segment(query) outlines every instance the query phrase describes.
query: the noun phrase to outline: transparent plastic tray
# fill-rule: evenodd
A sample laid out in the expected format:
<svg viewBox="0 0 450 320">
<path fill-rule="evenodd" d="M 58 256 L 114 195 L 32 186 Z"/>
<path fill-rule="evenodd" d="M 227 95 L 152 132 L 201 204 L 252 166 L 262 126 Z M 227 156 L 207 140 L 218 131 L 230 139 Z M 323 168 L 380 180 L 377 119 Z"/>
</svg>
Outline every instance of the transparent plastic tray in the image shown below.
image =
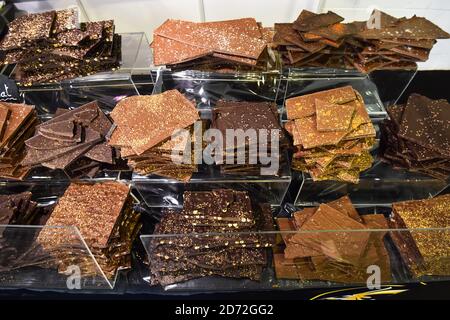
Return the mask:
<svg viewBox="0 0 450 320">
<path fill-rule="evenodd" d="M 450 228 L 441 229 L 414 229 L 342 230 L 277 232 L 263 232 L 259 234 L 277 238 L 277 245 L 272 248 L 266 248 L 267 262 L 262 268 L 260 281 L 241 278 L 229 278 L 218 276 L 205 276 L 177 283 L 169 284 L 162 287 L 157 285 L 162 292 L 184 292 L 191 293 L 241 291 L 289 290 L 304 288 L 325 288 L 361 286 L 367 288 L 367 284 L 374 284 L 379 286 L 422 282 L 443 281 L 450 281 Z M 285 276 L 277 276 L 273 261 L 274 254 L 284 254 L 282 237 L 293 236 L 315 242 L 314 248 L 319 248 L 318 256 L 337 257 L 343 248 L 357 247 L 359 242 L 363 238 L 383 246 L 387 249 L 388 258 L 382 261 L 366 256 L 360 259 L 355 257 L 351 252 L 343 257 L 339 266 L 342 272 L 347 275 L 343 278 L 330 278 L 330 274 L 320 274 L 314 271 L 307 275 L 304 270 L 298 272 L 300 279 L 291 279 Z M 408 266 L 392 241 L 392 237 L 400 235 L 413 238 L 434 246 L 434 250 L 421 253 L 426 259 L 426 266 L 431 267 L 420 273 Z M 222 234 L 211 233 L 207 234 L 175 235 L 146 235 L 141 237 L 142 242 L 151 258 L 155 243 L 162 241 L 166 243 L 185 237 L 192 237 L 198 240 L 205 240 Z M 244 233 L 236 233 L 227 235 L 236 238 L 242 237 Z M 370 278 L 374 273 L 374 268 L 378 268 L 377 274 L 380 278 Z M 357 261 L 351 263 L 357 268 L 345 265 L 345 261 Z M 431 266 L 441 266 L 444 271 L 438 271 Z"/>
<path fill-rule="evenodd" d="M 285 71 L 284 78 L 280 91 L 284 91 L 284 96 L 283 107 L 285 104 L 285 100 L 291 98 L 320 91 L 332 89 L 350 85 L 361 94 L 367 109 L 369 116 L 375 121 L 383 119 L 387 117 L 386 111 L 378 93 L 377 86 L 371 80 L 369 75 L 360 73 L 354 70 L 329 69 L 315 68 L 303 68 L 301 69 L 289 69 Z"/>
<path fill-rule="evenodd" d="M 66 226 L 32 226 L 0 225 L 0 289 L 12 288 L 68 291 L 87 290 L 108 290 L 114 287 L 114 279 L 107 279 L 83 239 L 77 228 Z M 43 248 L 37 237 L 43 233 L 52 234 L 60 239 L 65 238 L 65 242 L 50 250 Z M 72 261 L 62 268 L 57 261 L 58 254 L 64 254 L 65 258 Z"/>
<path fill-rule="evenodd" d="M 187 96 L 190 99 L 195 100 L 199 109 L 208 109 L 214 107 L 218 100 L 264 101 L 277 101 L 280 97 L 280 77 L 279 73 L 222 73 L 206 72 L 191 70 L 176 72 L 164 69 L 159 69 L 161 70 L 152 72 L 152 78 L 154 82 L 161 83 L 160 90 L 164 91 L 172 89 L 176 89 Z"/>
</svg>

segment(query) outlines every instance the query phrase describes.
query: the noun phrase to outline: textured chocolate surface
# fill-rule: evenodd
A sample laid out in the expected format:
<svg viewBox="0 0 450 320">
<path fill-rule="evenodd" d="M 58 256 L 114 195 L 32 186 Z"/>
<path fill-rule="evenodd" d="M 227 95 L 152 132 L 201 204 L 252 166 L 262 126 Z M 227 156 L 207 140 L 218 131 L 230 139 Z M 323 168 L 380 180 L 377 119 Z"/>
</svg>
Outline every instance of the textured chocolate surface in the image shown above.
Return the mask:
<svg viewBox="0 0 450 320">
<path fill-rule="evenodd" d="M 263 28 L 252 17 L 232 20 L 196 23 L 187 21 L 175 20 L 168 20 L 154 30 L 152 46 L 155 65 L 166 65 L 174 69 L 194 68 L 218 70 L 223 68 L 233 70 L 238 69 L 253 70 L 264 69 L 268 55 L 264 53 L 268 42 L 267 37 L 271 40 L 272 35 Z"/>
<path fill-rule="evenodd" d="M 45 226 L 76 226 L 106 276 L 111 278 L 119 267 L 129 267 L 131 245 L 140 227 L 139 216 L 132 209 L 128 186 L 117 182 L 106 182 L 91 184 L 71 183 L 57 204 Z M 86 274 L 99 272 L 94 266 L 85 266 L 86 262 L 81 260 L 84 256 L 77 256 L 70 261 L 70 252 L 66 252 L 72 243 L 72 239 L 68 239 L 66 234 L 50 227 L 42 230 L 37 239 L 39 244 L 58 259 L 59 269 L 64 271 L 70 263 L 76 263 Z M 54 251 L 59 248 L 65 248 L 64 251 Z"/>
<path fill-rule="evenodd" d="M 449 140 L 450 134 L 450 106 L 448 102 L 444 100 L 432 100 L 417 94 L 412 94 L 405 105 L 401 105 L 391 106 L 387 109 L 390 119 L 383 122 L 381 126 L 380 157 L 386 162 L 390 163 L 396 168 L 401 168 L 422 173 L 436 178 L 446 180 L 450 175 L 449 165 L 450 161 L 450 156 L 449 152 L 450 144 Z"/>
<path fill-rule="evenodd" d="M 450 195 L 447 194 L 430 199 L 400 202 L 393 204 L 393 211 L 390 224 L 395 227 L 399 227 L 411 229 L 411 232 L 406 231 L 396 232 L 393 238 L 395 244 L 405 262 L 414 276 L 429 275 L 448 275 L 450 271 L 448 263 L 449 243 L 450 241 L 448 233 L 445 229 L 437 229 L 428 232 L 420 229 L 441 228 L 448 228 L 450 224 Z"/>
<path fill-rule="evenodd" d="M 111 129 L 112 123 L 99 107 L 96 101 L 94 101 L 69 111 L 59 112 L 53 118 L 38 126 L 36 134 L 25 142 L 27 155 L 20 163 L 25 166 L 36 166 L 41 165 L 53 169 L 65 169 L 71 165 L 71 171 L 77 171 L 73 165 L 79 158 L 86 157 L 95 161 L 100 168 L 101 164 L 115 165 L 115 153 L 112 147 L 105 145 L 105 138 Z"/>
<path fill-rule="evenodd" d="M 184 197 L 184 206 L 182 210 L 165 209 L 161 222 L 154 229 L 155 237 L 151 240 L 148 249 L 151 257 L 150 261 L 151 283 L 164 286 L 196 278 L 215 275 L 224 277 L 241 278 L 248 278 L 254 280 L 259 280 L 263 267 L 267 264 L 265 248 L 270 247 L 275 241 L 270 235 L 252 234 L 251 231 L 263 230 L 268 231 L 273 230 L 273 224 L 269 205 L 251 205 L 248 193 L 227 189 L 219 189 L 211 191 L 185 192 Z M 234 219 L 219 227 L 215 225 L 206 225 L 198 226 L 196 217 L 204 215 L 202 219 L 220 222 L 228 218 Z M 254 226 L 234 224 L 238 221 L 242 223 L 243 219 L 256 222 Z M 189 235 L 193 232 L 202 233 L 197 236 Z M 169 238 L 162 235 L 177 234 Z M 233 232 L 244 232 L 238 236 Z M 219 232 L 211 236 L 210 232 Z M 213 219 L 219 217 L 223 219 Z"/>
<path fill-rule="evenodd" d="M 111 20 L 78 24 L 78 9 L 72 8 L 64 10 L 25 15 L 17 18 L 8 24 L 8 32 L 0 45 L 0 49 L 4 55 L 3 64 L 17 63 L 15 78 L 20 84 L 25 86 L 40 83 L 56 82 L 70 78 L 88 75 L 101 71 L 106 71 L 117 68 L 120 64 L 121 56 L 121 37 L 114 34 L 114 24 Z"/>
<path fill-rule="evenodd" d="M 391 277 L 390 262 L 387 250 L 384 243 L 385 232 L 369 230 L 382 226 L 387 226 L 387 221 L 385 217 L 377 214 L 359 215 L 348 197 L 343 197 L 327 204 L 322 204 L 316 208 L 305 208 L 294 213 L 292 218 L 278 218 L 277 221 L 280 231 L 291 231 L 282 235 L 283 241 L 274 255 L 275 272 L 278 279 L 320 280 L 347 283 L 353 283 L 366 282 L 366 270 L 369 265 L 377 264 L 381 269 L 382 281 L 389 281 Z"/>
<path fill-rule="evenodd" d="M 287 99 L 286 104 L 287 115 L 290 120 L 285 124 L 285 128 L 293 136 L 293 143 L 296 148 L 292 163 L 294 169 L 308 172 L 314 180 L 335 180 L 355 183 L 359 182 L 359 173 L 371 167 L 372 158 L 369 152 L 375 141 L 375 129 L 367 113 L 361 96 L 350 86 L 338 88 Z"/>
<path fill-rule="evenodd" d="M 415 69 L 417 61 L 426 61 L 433 46 L 437 39 L 450 37 L 450 35 L 425 18 L 414 16 L 410 18 L 396 18 L 378 10 L 374 10 L 368 21 L 357 21 L 349 23 L 343 23 L 343 18 L 332 12 L 317 14 L 303 10 L 295 22 L 291 24 L 280 24 L 275 26 L 274 44 L 281 54 L 283 64 L 298 67 L 322 67 L 344 69 L 356 69 L 364 73 L 380 69 L 394 70 L 399 69 Z"/>
</svg>

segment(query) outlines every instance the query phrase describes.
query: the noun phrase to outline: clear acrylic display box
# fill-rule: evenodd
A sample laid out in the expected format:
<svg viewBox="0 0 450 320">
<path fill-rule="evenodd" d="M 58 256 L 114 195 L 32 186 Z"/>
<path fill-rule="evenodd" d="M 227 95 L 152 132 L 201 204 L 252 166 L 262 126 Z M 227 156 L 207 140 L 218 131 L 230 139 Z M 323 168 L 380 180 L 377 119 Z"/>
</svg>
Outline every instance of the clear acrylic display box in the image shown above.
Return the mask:
<svg viewBox="0 0 450 320">
<path fill-rule="evenodd" d="M 103 290 L 110 292 L 115 286 L 118 278 L 122 271 L 120 269 L 114 274 L 104 272 L 77 227 L 73 226 L 49 226 L 45 224 L 58 200 L 64 193 L 70 183 L 68 179 L 35 179 L 31 181 L 0 181 L 0 195 L 12 195 L 27 192 L 31 192 L 31 200 L 37 203 L 38 207 L 42 209 L 33 220 L 30 225 L 0 225 L 0 289 L 19 288 L 37 290 L 78 291 Z M 45 243 L 40 238 L 41 234 L 46 237 Z"/>
<path fill-rule="evenodd" d="M 87 246 L 77 228 L 68 226 L 34 226 L 0 225 L 0 289 L 7 289 L 11 288 L 68 291 L 87 290 L 109 290 L 113 288 L 115 279 L 108 279 L 101 269 L 96 260 Z M 49 234 L 65 241 L 52 249 L 43 247 L 39 241 L 39 235 L 44 233 Z M 57 260 L 62 254 L 67 264 L 63 266 Z"/>
<path fill-rule="evenodd" d="M 365 104 L 368 113 L 373 121 L 378 121 L 387 117 L 386 111 L 378 93 L 377 86 L 371 80 L 368 74 L 363 74 L 355 70 L 334 69 L 312 68 L 303 68 L 295 69 L 285 69 L 283 76 L 282 88 L 280 90 L 284 92 L 283 103 L 283 107 L 285 104 L 285 100 L 291 98 L 316 92 L 350 85 L 361 94 Z M 285 114 L 284 119 L 287 119 Z"/>
<path fill-rule="evenodd" d="M 258 235 L 275 239 L 275 244 L 271 247 L 263 249 L 267 256 L 267 262 L 262 266 L 260 280 L 253 280 L 242 278 L 229 278 L 215 275 L 201 276 L 177 283 L 168 284 L 163 286 L 154 285 L 155 289 L 164 293 L 177 292 L 183 292 L 191 294 L 210 292 L 289 290 L 308 288 L 342 288 L 358 286 L 368 289 L 367 284 L 373 282 L 370 277 L 376 268 L 380 287 L 422 282 L 445 281 L 450 280 L 450 228 L 438 228 L 436 229 L 396 229 L 350 230 L 298 231 L 289 231 L 259 232 Z M 294 263 L 298 265 L 295 276 L 283 274 L 282 270 L 274 267 L 274 257 L 279 258 L 284 255 L 285 246 L 282 239 L 293 236 L 304 243 L 314 244 L 316 259 L 330 258 L 339 272 L 334 269 L 325 270 L 319 269 L 305 269 L 305 261 L 301 259 L 294 259 Z M 223 236 L 223 232 L 202 234 L 177 235 L 173 234 L 157 235 L 142 235 L 141 239 L 150 259 L 154 259 L 154 251 L 160 242 L 169 243 L 182 242 L 187 239 L 198 241 L 213 241 L 214 237 Z M 413 264 L 408 264 L 393 242 L 393 238 L 398 236 L 410 238 L 420 242 L 422 248 L 428 245 L 433 246 L 437 250 L 424 251 L 420 253 L 424 260 L 418 260 Z M 362 254 L 357 250 L 353 253 L 350 248 L 355 249 L 361 241 L 382 247 L 386 253 L 381 260 L 376 255 Z M 238 239 L 250 233 L 227 233 L 228 239 Z M 187 247 L 185 255 L 179 256 L 179 260 L 190 259 Z M 380 209 L 370 208 L 372 213 L 381 213 Z"/>
</svg>

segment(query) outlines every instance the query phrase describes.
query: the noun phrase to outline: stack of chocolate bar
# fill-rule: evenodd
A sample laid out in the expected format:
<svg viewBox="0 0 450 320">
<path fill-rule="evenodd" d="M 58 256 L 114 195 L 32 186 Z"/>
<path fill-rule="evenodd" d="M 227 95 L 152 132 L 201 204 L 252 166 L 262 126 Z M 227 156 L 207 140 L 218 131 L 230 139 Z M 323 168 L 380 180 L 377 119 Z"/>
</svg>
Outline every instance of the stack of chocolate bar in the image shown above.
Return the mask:
<svg viewBox="0 0 450 320">
<path fill-rule="evenodd" d="M 274 235 L 251 233 L 257 231 L 273 231 L 273 224 L 270 205 L 266 204 L 253 205 L 247 192 L 228 189 L 218 189 L 213 191 L 206 191 L 184 192 L 183 210 L 164 209 L 161 221 L 155 228 L 154 235 L 148 246 L 147 250 L 150 254 L 151 284 L 164 286 L 206 276 L 219 276 L 233 278 L 247 278 L 253 280 L 259 280 L 263 269 L 266 265 L 267 261 L 265 248 L 271 247 L 274 242 Z M 167 237 L 163 236 L 170 234 L 178 235 Z M 196 237 L 191 233 L 197 233 Z"/>
<path fill-rule="evenodd" d="M 51 228 L 51 226 L 74 226 L 78 228 L 81 235 L 104 273 L 109 277 L 114 275 L 118 268 L 130 267 L 130 254 L 132 243 L 141 227 L 139 214 L 133 211 L 133 201 L 130 195 L 128 186 L 118 182 L 103 182 L 105 183 L 87 184 L 71 183 L 57 204 L 46 224 L 50 228 L 44 228 L 40 233 L 37 239 L 44 249 L 53 254 L 59 262 L 59 270 L 64 271 L 69 264 L 78 264 L 86 274 L 95 271 L 88 256 L 80 255 L 79 259 L 85 261 L 77 261 L 77 257 L 72 254 L 70 244 L 80 244 L 80 239 L 71 239 L 63 229 Z"/>
<path fill-rule="evenodd" d="M 390 232 L 391 237 L 402 258 L 408 269 L 414 277 L 418 277 L 426 275 L 441 276 L 450 276 L 450 194 L 439 196 L 424 200 L 416 200 L 393 203 L 391 216 L 389 220 L 389 226 L 393 229 L 405 229 L 405 231 L 394 231 Z"/>
<path fill-rule="evenodd" d="M 384 244 L 385 232 L 381 231 L 371 231 L 371 229 L 388 229 L 387 220 L 382 214 L 373 214 L 361 215 L 356 211 L 349 197 L 345 196 L 334 201 L 315 207 L 308 208 L 295 212 L 291 218 L 277 218 L 277 223 L 282 234 L 283 244 L 275 250 L 274 255 L 275 272 L 278 279 L 318 280 L 348 283 L 367 283 L 367 266 L 376 265 L 381 269 L 381 281 L 389 281 L 391 277 L 390 262 L 388 253 Z"/>
<path fill-rule="evenodd" d="M 433 100 L 418 94 L 412 94 L 404 105 L 394 105 L 387 108 L 390 119 L 386 119 L 381 126 L 380 157 L 386 162 L 390 163 L 396 168 L 403 168 L 412 171 L 416 171 L 436 178 L 445 180 L 449 178 L 450 174 L 450 105 L 445 99 L 437 100 Z"/>
<path fill-rule="evenodd" d="M 314 181 L 327 180 L 333 180 L 357 183 L 361 172 L 371 167 L 373 161 L 370 151 L 375 142 L 375 129 L 368 115 L 362 97 L 351 86 L 347 86 L 292 98 L 286 100 L 286 110 L 289 121 L 284 126 L 293 137 L 293 142 L 296 148 L 292 165 L 294 169 L 308 172 L 312 177 Z"/>
<path fill-rule="evenodd" d="M 52 119 L 36 127 L 36 134 L 31 138 L 25 141 L 26 149 L 26 157 L 20 162 L 24 166 L 43 166 L 52 169 L 60 169 L 65 170 L 72 176 L 81 176 L 86 175 L 92 178 L 98 171 L 102 165 L 110 165 L 114 164 L 116 158 L 114 149 L 106 144 L 105 138 L 108 134 L 112 126 L 112 122 L 103 112 L 98 105 L 96 101 L 94 101 L 72 110 L 64 109 L 59 109 Z"/>
<path fill-rule="evenodd" d="M 191 150 L 193 141 L 192 137 L 193 131 L 193 125 L 199 118 L 195 105 L 176 90 L 170 90 L 161 94 L 144 96 L 131 96 L 120 101 L 111 113 L 116 127 L 112 134 L 108 144 L 120 148 L 121 156 L 126 159 L 135 172 L 143 175 L 156 174 L 185 181 L 189 180 L 196 168 L 191 156 L 184 158 L 186 149 Z M 184 129 L 184 133 L 179 131 Z"/>
<path fill-rule="evenodd" d="M 68 9 L 59 11 L 51 11 L 20 16 L 8 24 L 8 32 L 0 44 L 1 57 L 3 64 L 17 64 L 17 81 L 23 85 L 31 85 L 37 83 L 59 82 L 63 80 L 110 70 L 119 67 L 121 56 L 121 39 L 119 35 L 114 34 L 114 24 L 112 20 L 95 22 L 78 23 L 78 9 Z"/>
<path fill-rule="evenodd" d="M 0 177 L 10 179 L 22 179 L 28 173 L 29 169 L 20 164 L 25 155 L 25 140 L 29 138 L 34 134 L 36 126 L 38 122 L 34 106 L 2 102 L 0 104 Z"/>
<path fill-rule="evenodd" d="M 437 39 L 449 39 L 450 35 L 425 18 L 414 16 L 410 18 L 396 18 L 375 9 L 368 21 L 358 21 L 350 23 L 343 23 L 344 18 L 330 11 L 326 13 L 318 14 L 303 10 L 294 23 L 275 24 L 274 44 L 280 52 L 285 64 L 297 67 L 307 66 L 351 69 L 355 68 L 364 73 L 379 69 L 412 69 L 417 67 L 416 62 L 426 61 L 433 46 Z"/>
<path fill-rule="evenodd" d="M 198 23 L 178 20 L 167 20 L 153 32 L 152 46 L 155 65 L 165 65 L 173 69 L 185 69 L 189 68 L 202 69 L 263 69 L 267 67 L 267 44 L 270 40 L 270 31 L 263 27 L 252 18 L 243 18 L 234 20 Z"/>
<path fill-rule="evenodd" d="M 31 200 L 32 195 L 31 192 L 25 192 L 16 194 L 8 195 L 0 195 L 0 225 L 26 225 L 33 224 L 39 217 L 43 211 L 38 207 L 37 203 Z M 0 230 L 0 239 L 3 231 Z"/>
<path fill-rule="evenodd" d="M 217 102 L 215 109 L 213 111 L 213 120 L 211 126 L 212 129 L 216 129 L 221 132 L 224 146 L 223 151 L 222 158 L 216 156 L 216 164 L 220 165 L 221 172 L 225 174 L 250 175 L 261 175 L 261 170 L 263 166 L 268 171 L 268 163 L 261 164 L 261 159 L 265 157 L 275 157 L 274 161 L 279 163 L 284 154 L 283 150 L 288 146 L 287 138 L 280 124 L 279 115 L 275 103 L 261 102 L 221 101 Z M 279 166 L 270 174 L 277 175 Z M 276 136 L 276 140 L 272 139 L 271 133 Z M 230 141 L 233 145 L 226 145 Z M 263 146 L 268 148 L 262 151 Z M 276 145 L 272 145 L 272 140 Z M 229 163 L 232 158 L 233 162 Z"/>
</svg>

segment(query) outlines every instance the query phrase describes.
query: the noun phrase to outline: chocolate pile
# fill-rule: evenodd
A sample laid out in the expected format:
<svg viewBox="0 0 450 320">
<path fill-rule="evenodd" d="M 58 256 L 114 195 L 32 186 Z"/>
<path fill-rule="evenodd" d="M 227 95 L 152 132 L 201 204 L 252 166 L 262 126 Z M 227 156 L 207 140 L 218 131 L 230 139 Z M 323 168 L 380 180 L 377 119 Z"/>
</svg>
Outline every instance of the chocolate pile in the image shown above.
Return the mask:
<svg viewBox="0 0 450 320">
<path fill-rule="evenodd" d="M 271 132 L 277 135 L 278 139 L 277 143 L 278 153 L 276 161 L 280 161 L 280 157 L 284 155 L 283 150 L 287 145 L 287 139 L 280 125 L 278 111 L 275 103 L 261 102 L 221 101 L 217 102 L 215 109 L 213 111 L 213 120 L 210 128 L 219 130 L 222 135 L 224 146 L 222 159 L 216 159 L 216 164 L 220 165 L 221 172 L 225 174 L 250 175 L 261 175 L 261 168 L 268 165 L 260 163 L 261 157 L 271 157 Z M 238 130 L 244 131 L 251 130 L 257 135 L 253 136 L 240 137 Z M 267 153 L 261 150 L 263 143 L 267 143 Z M 233 134 L 230 130 L 237 130 L 233 132 L 238 139 L 233 139 L 227 135 Z M 230 146 L 226 145 L 228 140 L 233 141 L 234 145 Z M 234 164 L 227 161 L 228 157 L 234 159 Z M 272 173 L 272 175 L 278 175 L 278 170 Z M 265 135 L 263 130 L 267 130 Z"/>
<path fill-rule="evenodd" d="M 269 29 L 264 28 L 252 18 L 243 18 L 234 20 L 197 23 L 170 19 L 154 30 L 152 45 L 154 60 L 154 65 L 165 65 L 173 69 L 186 69 L 192 67 L 199 69 L 265 69 L 267 57 L 266 46 L 271 37 Z"/>
<path fill-rule="evenodd" d="M 370 151 L 375 142 L 375 129 L 368 115 L 362 97 L 351 86 L 347 86 L 292 98 L 286 100 L 286 106 L 288 121 L 285 126 L 286 130 L 293 136 L 293 142 L 296 148 L 292 165 L 294 169 L 308 172 L 312 177 L 314 181 L 327 180 L 334 180 L 358 183 L 360 172 L 370 168 L 373 160 Z"/>
<path fill-rule="evenodd" d="M 34 106 L 2 102 L 0 104 L 0 177 L 10 179 L 22 179 L 28 173 L 29 169 L 19 164 L 25 156 L 25 140 L 29 138 L 34 134 L 36 126 L 38 122 Z"/>
<path fill-rule="evenodd" d="M 76 8 L 58 11 L 51 11 L 20 16 L 8 24 L 8 32 L 0 44 L 0 49 L 3 64 L 17 64 L 17 81 L 23 85 L 31 85 L 37 83 L 57 82 L 67 79 L 94 74 L 94 73 L 112 70 L 119 66 L 121 57 L 121 39 L 119 35 L 114 34 L 114 24 L 112 20 L 95 22 L 78 23 L 78 12 Z"/>
<path fill-rule="evenodd" d="M 87 184 L 71 183 L 57 204 L 45 226 L 73 226 L 77 227 L 90 250 L 99 264 L 102 270 L 108 277 L 113 276 L 119 267 L 130 267 L 130 256 L 131 246 L 141 226 L 139 214 L 133 211 L 133 203 L 128 186 L 117 182 L 103 182 L 105 183 Z M 38 237 L 38 241 L 44 249 L 55 254 L 59 262 L 59 269 L 64 271 L 69 264 L 78 264 L 70 254 L 70 250 L 55 250 L 71 244 L 66 234 L 54 228 L 43 228 Z M 94 271 L 90 265 L 85 272 Z M 86 267 L 80 260 L 80 268 Z"/>
<path fill-rule="evenodd" d="M 36 132 L 35 136 L 25 141 L 26 149 L 26 155 L 21 164 L 24 166 L 35 166 L 39 165 L 53 169 L 61 169 L 65 170 L 72 176 L 81 176 L 86 175 L 90 177 L 94 176 L 100 168 L 102 164 L 113 164 L 115 161 L 115 152 L 112 147 L 106 145 L 105 138 L 111 129 L 112 123 L 99 107 L 96 100 L 73 110 L 59 109 L 52 119 L 38 126 Z"/>
<path fill-rule="evenodd" d="M 247 192 L 228 189 L 219 189 L 212 191 L 185 192 L 183 210 L 163 209 L 163 216 L 160 222 L 155 228 L 154 235 L 147 249 L 150 253 L 151 284 L 164 286 L 206 276 L 219 276 L 233 278 L 247 278 L 253 280 L 259 280 L 263 269 L 267 263 L 266 252 L 264 248 L 271 247 L 274 242 L 273 235 L 255 234 L 250 231 L 273 231 L 273 223 L 269 204 L 253 205 Z M 176 234 L 180 236 L 163 237 L 169 234 Z M 192 236 L 192 233 L 201 233 L 205 235 Z M 244 234 L 235 234 L 242 231 Z"/>
<path fill-rule="evenodd" d="M 448 228 L 450 227 L 450 193 L 430 199 L 399 202 L 393 204 L 392 210 L 392 214 L 389 220 L 389 227 L 395 229 L 419 229 L 408 231 L 393 231 L 390 233 L 394 243 L 407 267 L 414 277 L 419 277 L 424 275 L 445 276 L 450 275 L 450 232 Z"/>
<path fill-rule="evenodd" d="M 381 214 L 359 215 L 348 197 L 345 196 L 337 200 L 316 207 L 308 208 L 295 212 L 292 218 L 278 218 L 277 223 L 282 234 L 284 245 L 274 252 L 275 273 L 278 279 L 318 280 L 349 283 L 366 283 L 367 277 L 367 266 L 376 265 L 382 270 L 380 275 L 383 282 L 391 280 L 390 262 L 387 250 L 384 243 L 385 232 L 375 231 L 371 232 L 370 229 L 387 229 L 387 219 Z M 335 232 L 323 232 L 328 230 L 338 230 Z"/>
<path fill-rule="evenodd" d="M 386 119 L 381 126 L 380 155 L 381 159 L 397 168 L 401 168 L 422 173 L 443 180 L 448 179 L 450 175 L 450 105 L 445 99 L 437 100 L 433 100 L 417 94 L 412 94 L 408 99 L 406 105 L 394 105 L 387 108 L 390 119 Z"/>
<path fill-rule="evenodd" d="M 31 192 L 25 192 L 16 194 L 8 195 L 0 195 L 0 225 L 26 225 L 33 224 L 40 216 L 44 212 L 38 207 L 37 203 L 31 200 L 32 195 Z M 2 230 L 0 230 L 0 239 L 2 234 Z"/>
<path fill-rule="evenodd" d="M 143 175 L 155 174 L 186 181 L 190 178 L 197 168 L 190 156 L 185 163 L 181 163 L 183 159 L 182 155 L 173 160 L 172 155 L 176 150 L 183 154 L 187 149 L 192 147 L 193 139 L 189 136 L 184 136 L 176 130 L 186 129 L 192 133 L 193 124 L 199 119 L 198 112 L 194 104 L 188 100 L 178 90 L 170 90 L 161 94 L 136 96 L 127 97 L 118 103 L 111 114 L 116 127 L 109 140 L 108 145 L 120 148 L 122 158 L 128 159 L 128 164 L 138 173 Z"/>
<path fill-rule="evenodd" d="M 426 61 L 433 46 L 437 39 L 449 39 L 450 35 L 426 19 L 421 17 L 414 16 L 410 18 L 396 18 L 375 9 L 368 21 L 358 21 L 350 23 L 342 23 L 344 18 L 332 12 L 318 14 L 303 10 L 294 23 L 275 24 L 274 44 L 280 52 L 283 59 L 284 64 L 296 67 L 306 66 L 351 69 L 355 68 L 365 73 L 378 69 L 412 69 L 417 67 L 416 62 Z"/>
</svg>

